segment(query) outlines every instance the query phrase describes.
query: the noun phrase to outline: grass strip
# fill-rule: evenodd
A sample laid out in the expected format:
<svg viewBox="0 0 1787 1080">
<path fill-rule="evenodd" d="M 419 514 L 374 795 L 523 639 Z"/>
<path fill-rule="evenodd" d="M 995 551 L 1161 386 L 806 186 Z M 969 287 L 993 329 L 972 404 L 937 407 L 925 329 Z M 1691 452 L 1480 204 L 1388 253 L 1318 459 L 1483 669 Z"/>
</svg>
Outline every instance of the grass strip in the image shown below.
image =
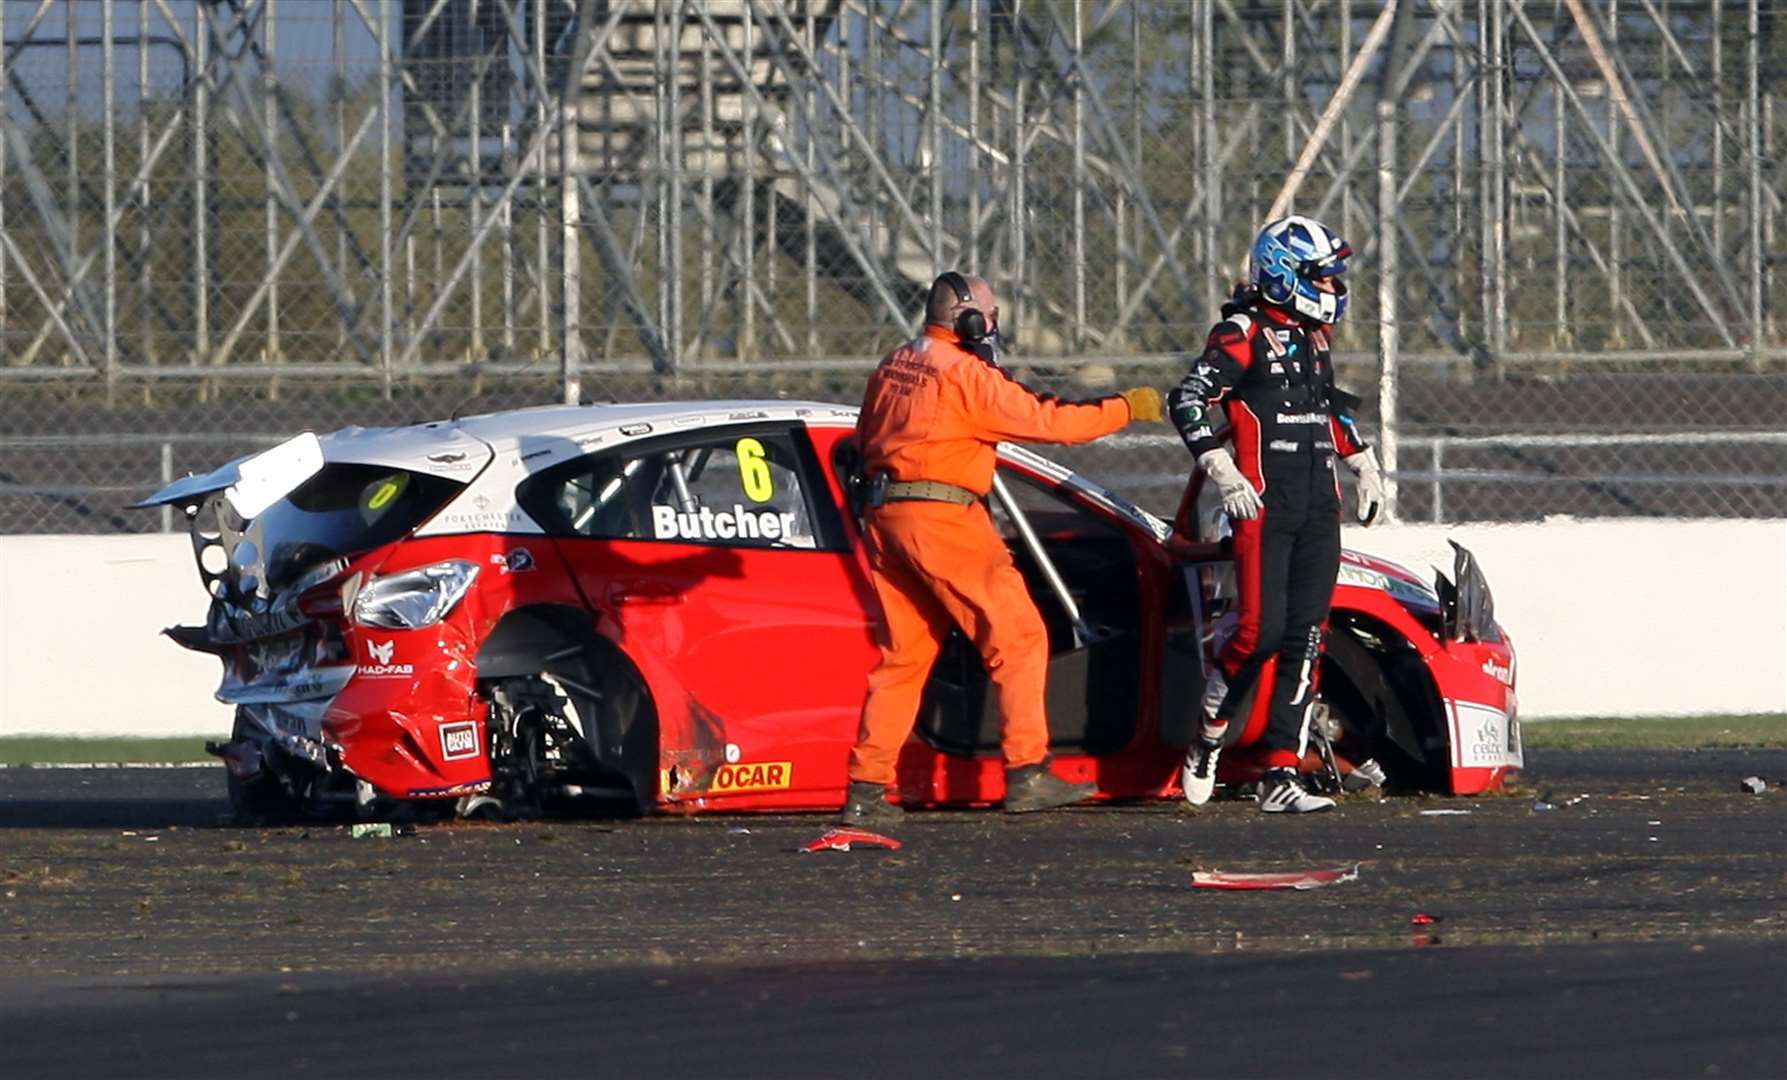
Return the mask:
<svg viewBox="0 0 1787 1080">
<path fill-rule="evenodd" d="M 1524 748 L 1534 750 L 1773 748 L 1787 747 L 1787 714 L 1752 714 L 1649 718 L 1571 718 L 1552 720 L 1531 720 L 1521 723 L 1521 734 Z"/>
<path fill-rule="evenodd" d="M 0 736 L 0 764 L 16 765 L 29 764 L 101 763 L 108 764 L 135 763 L 179 763 L 213 760 L 204 750 L 205 736 L 147 738 L 139 737 L 86 737 L 34 736 Z"/>
</svg>

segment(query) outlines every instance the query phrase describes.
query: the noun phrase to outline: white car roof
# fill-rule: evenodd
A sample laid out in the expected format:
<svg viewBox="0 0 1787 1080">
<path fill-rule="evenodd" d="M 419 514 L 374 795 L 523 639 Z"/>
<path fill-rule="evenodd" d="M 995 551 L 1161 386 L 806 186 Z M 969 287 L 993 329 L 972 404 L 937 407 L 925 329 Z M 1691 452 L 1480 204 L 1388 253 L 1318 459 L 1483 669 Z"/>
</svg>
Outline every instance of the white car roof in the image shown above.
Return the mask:
<svg viewBox="0 0 1787 1080">
<path fill-rule="evenodd" d="M 511 452 L 529 453 L 535 447 L 615 445 L 643 437 L 718 424 L 766 420 L 800 421 L 818 426 L 852 426 L 859 411 L 855 407 L 822 402 L 771 400 L 710 400 L 546 406 L 427 422 L 395 428 L 348 428 L 322 438 L 326 460 L 375 463 L 451 475 L 451 470 L 438 469 L 438 458 L 459 438 L 477 439 L 499 454 Z M 542 455 L 562 460 L 562 454 Z"/>
<path fill-rule="evenodd" d="M 823 401 L 714 400 L 543 406 L 388 429 L 348 429 L 322 439 L 327 460 L 372 462 L 453 477 L 463 471 L 463 463 L 441 450 L 450 437 L 475 439 L 488 445 L 498 458 L 516 461 L 527 474 L 592 451 L 665 434 L 732 423 L 787 421 L 819 427 L 854 427 L 859 408 Z M 1103 485 L 1018 445 L 1000 444 L 999 455 L 1074 488 L 1109 509 L 1132 520 L 1163 541 L 1170 533 L 1170 526 Z M 498 482 L 507 487 L 513 481 L 506 477 Z"/>
</svg>

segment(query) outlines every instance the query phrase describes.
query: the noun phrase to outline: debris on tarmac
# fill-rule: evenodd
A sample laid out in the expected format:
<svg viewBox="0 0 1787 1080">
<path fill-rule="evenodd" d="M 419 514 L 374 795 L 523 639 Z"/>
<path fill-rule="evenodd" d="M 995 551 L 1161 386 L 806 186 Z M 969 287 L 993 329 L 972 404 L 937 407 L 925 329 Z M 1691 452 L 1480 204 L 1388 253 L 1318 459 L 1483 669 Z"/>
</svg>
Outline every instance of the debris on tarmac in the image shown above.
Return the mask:
<svg viewBox="0 0 1787 1080">
<path fill-rule="evenodd" d="M 1358 880 L 1360 865 L 1356 863 L 1346 866 L 1291 872 L 1246 872 L 1194 871 L 1192 875 L 1192 887 L 1228 890 L 1308 890 L 1333 884 Z"/>
<path fill-rule="evenodd" d="M 377 823 L 357 823 L 351 826 L 351 836 L 356 839 L 365 838 L 391 838 L 394 834 L 393 826 L 387 822 Z"/>
<path fill-rule="evenodd" d="M 1547 801 L 1541 799 L 1535 801 L 1532 806 L 1532 810 L 1536 812 L 1544 812 L 1554 810 L 1554 805 Z"/>
<path fill-rule="evenodd" d="M 1411 924 L 1418 926 L 1426 926 L 1435 924 L 1442 921 L 1442 917 L 1433 915 L 1423 912 L 1417 912 L 1411 918 Z"/>
<path fill-rule="evenodd" d="M 1442 816 L 1469 815 L 1473 811 L 1469 809 L 1445 808 L 1439 809 L 1425 809 L 1418 812 L 1422 816 Z"/>
<path fill-rule="evenodd" d="M 1766 791 L 1767 783 L 1764 779 L 1758 776 L 1752 776 L 1743 780 L 1740 786 L 1742 791 L 1747 794 L 1758 795 Z"/>
<path fill-rule="evenodd" d="M 898 840 L 861 829 L 847 827 L 831 828 L 801 849 L 803 853 L 809 853 L 829 850 L 850 851 L 853 845 L 898 850 L 904 845 Z"/>
</svg>

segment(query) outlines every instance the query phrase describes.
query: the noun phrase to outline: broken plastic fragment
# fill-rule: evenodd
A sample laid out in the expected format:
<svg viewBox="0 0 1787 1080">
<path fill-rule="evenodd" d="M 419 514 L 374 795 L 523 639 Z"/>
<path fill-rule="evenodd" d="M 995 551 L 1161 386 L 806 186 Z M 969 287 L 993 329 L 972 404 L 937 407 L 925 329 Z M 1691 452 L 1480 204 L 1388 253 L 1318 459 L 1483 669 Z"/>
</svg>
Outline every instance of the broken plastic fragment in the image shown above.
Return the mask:
<svg viewBox="0 0 1787 1080">
<path fill-rule="evenodd" d="M 849 851 L 853 844 L 868 847 L 878 847 L 896 851 L 903 846 L 900 841 L 865 830 L 848 827 L 830 828 L 819 837 L 805 845 L 801 850 L 808 853 L 830 850 Z"/>
<path fill-rule="evenodd" d="M 1419 814 L 1423 816 L 1442 816 L 1467 815 L 1473 812 L 1468 809 L 1442 808 L 1440 809 L 1427 809 L 1419 811 Z"/>
<path fill-rule="evenodd" d="M 1741 790 L 1745 793 L 1754 795 L 1761 794 L 1768 788 L 1765 780 L 1758 776 L 1751 776 L 1741 782 Z"/>
<path fill-rule="evenodd" d="M 1424 912 L 1417 912 L 1411 918 L 1411 925 L 1423 926 L 1432 925 L 1441 921 L 1441 917 L 1432 915 Z"/>
<path fill-rule="evenodd" d="M 1542 800 L 1536 800 L 1531 808 L 1536 812 L 1549 811 L 1554 809 L 1553 803 Z"/>
<path fill-rule="evenodd" d="M 1194 871 L 1192 875 L 1192 887 L 1231 890 L 1276 890 L 1280 889 L 1305 890 L 1356 880 L 1359 874 L 1359 863 L 1346 866 L 1289 872 L 1246 872 Z"/>
<path fill-rule="evenodd" d="M 391 838 L 394 834 L 393 826 L 387 822 L 378 823 L 358 823 L 351 826 L 351 834 L 352 838 Z"/>
</svg>

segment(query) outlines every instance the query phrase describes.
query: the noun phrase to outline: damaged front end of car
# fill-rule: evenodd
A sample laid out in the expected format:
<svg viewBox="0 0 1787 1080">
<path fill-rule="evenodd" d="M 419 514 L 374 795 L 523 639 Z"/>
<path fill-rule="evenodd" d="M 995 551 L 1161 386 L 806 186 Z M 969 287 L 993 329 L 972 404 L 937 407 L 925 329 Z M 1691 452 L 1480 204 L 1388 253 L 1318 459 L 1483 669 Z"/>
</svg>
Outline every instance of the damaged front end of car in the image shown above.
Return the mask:
<svg viewBox="0 0 1787 1080">
<path fill-rule="evenodd" d="M 1488 582 L 1473 554 L 1455 541 L 1448 541 L 1455 552 L 1452 579 L 1437 571 L 1435 586 L 1442 608 L 1442 645 L 1446 663 L 1431 665 L 1439 682 L 1445 714 L 1453 792 L 1466 795 L 1499 787 L 1508 775 L 1524 767 L 1516 687 L 1516 659 L 1513 644 L 1495 618 L 1493 597 Z"/>
</svg>

